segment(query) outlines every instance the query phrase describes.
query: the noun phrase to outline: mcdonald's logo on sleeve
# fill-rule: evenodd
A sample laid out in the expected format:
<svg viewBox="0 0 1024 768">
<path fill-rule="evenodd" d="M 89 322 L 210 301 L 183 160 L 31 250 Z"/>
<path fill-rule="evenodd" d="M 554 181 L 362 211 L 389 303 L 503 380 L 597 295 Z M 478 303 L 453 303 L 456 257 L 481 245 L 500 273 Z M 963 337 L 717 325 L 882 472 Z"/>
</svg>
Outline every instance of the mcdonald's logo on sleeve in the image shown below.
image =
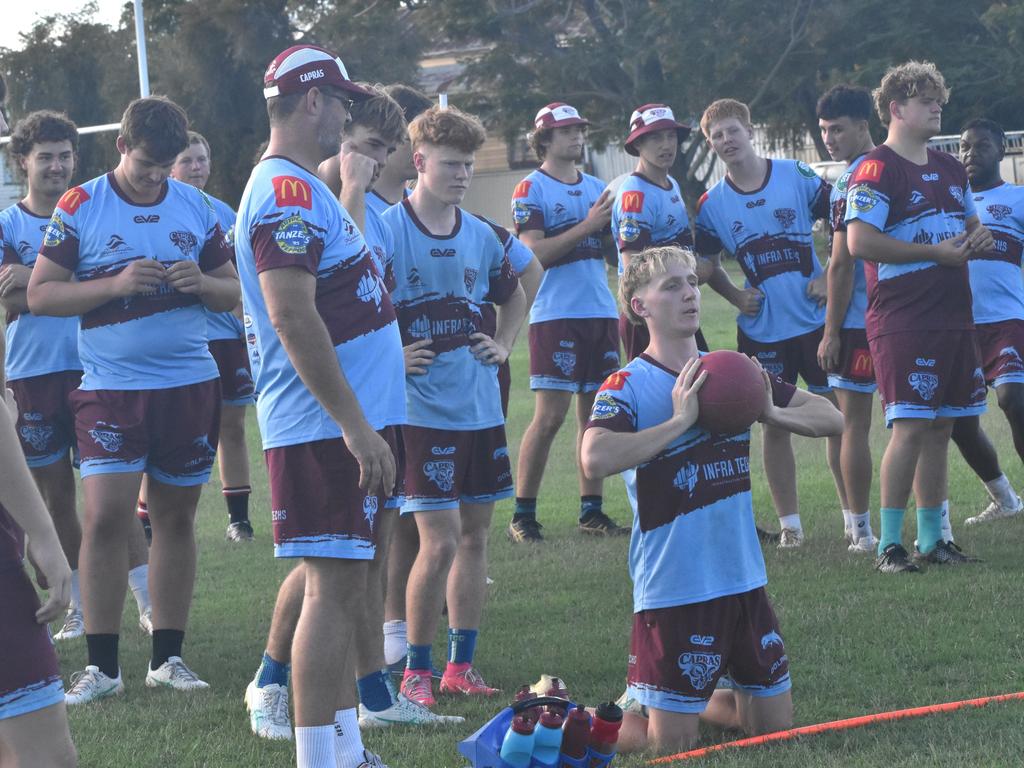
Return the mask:
<svg viewBox="0 0 1024 768">
<path fill-rule="evenodd" d="M 865 160 L 858 168 L 853 178 L 853 183 L 865 182 L 879 182 L 884 168 L 884 162 L 876 160 Z"/>
<path fill-rule="evenodd" d="M 528 196 L 531 185 L 530 180 L 521 180 L 514 189 L 513 198 L 516 199 L 525 198 Z"/>
<path fill-rule="evenodd" d="M 272 182 L 275 194 L 275 202 L 278 207 L 301 207 L 308 210 L 312 210 L 312 191 L 310 185 L 303 179 L 292 176 L 274 176 Z"/>
<path fill-rule="evenodd" d="M 643 211 L 644 193 L 639 191 L 629 191 L 622 194 L 622 203 L 621 207 L 623 213 L 639 213 Z"/>
<path fill-rule="evenodd" d="M 74 215 L 83 203 L 91 198 L 80 185 L 66 191 L 57 203 L 58 208 L 70 215 Z"/>
</svg>

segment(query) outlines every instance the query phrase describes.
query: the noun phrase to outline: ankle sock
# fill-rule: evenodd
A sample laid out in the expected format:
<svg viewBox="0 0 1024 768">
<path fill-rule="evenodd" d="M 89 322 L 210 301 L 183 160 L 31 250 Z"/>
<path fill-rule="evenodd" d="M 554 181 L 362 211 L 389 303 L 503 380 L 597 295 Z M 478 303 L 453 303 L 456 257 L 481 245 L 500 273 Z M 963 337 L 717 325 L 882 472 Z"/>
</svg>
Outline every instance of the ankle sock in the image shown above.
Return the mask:
<svg viewBox="0 0 1024 768">
<path fill-rule="evenodd" d="M 385 663 L 393 664 L 405 657 L 407 649 L 407 625 L 405 620 L 392 620 L 383 623 L 384 648 Z"/>
<path fill-rule="evenodd" d="M 450 628 L 448 632 L 448 661 L 455 664 L 472 663 L 475 652 L 475 648 L 478 635 L 478 630 Z"/>
<path fill-rule="evenodd" d="M 156 670 L 171 657 L 181 657 L 183 641 L 185 634 L 184 630 L 166 629 L 160 629 L 154 628 L 152 638 L 152 656 L 150 666 L 151 670 Z"/>
<path fill-rule="evenodd" d="M 600 495 L 586 495 L 580 497 L 580 510 L 579 519 L 582 520 L 592 515 L 602 513 L 603 497 Z"/>
<path fill-rule="evenodd" d="M 943 540 L 941 523 L 942 509 L 941 505 L 936 507 L 917 507 L 917 549 L 924 554 L 928 554 L 933 550 L 938 542 Z"/>
<path fill-rule="evenodd" d="M 249 517 L 248 507 L 251 489 L 249 485 L 234 487 L 226 487 L 221 490 L 226 503 L 231 524 L 232 523 L 248 521 Z"/>
<path fill-rule="evenodd" d="M 882 507 L 880 511 L 880 531 L 878 547 L 878 552 L 880 555 L 889 544 L 902 544 L 902 527 L 905 509 L 899 508 Z"/>
<path fill-rule="evenodd" d="M 119 634 L 86 634 L 88 664 L 98 667 L 100 671 L 111 678 L 117 678 L 119 674 L 118 654 Z"/>
<path fill-rule="evenodd" d="M 537 501 L 536 497 L 529 498 L 525 497 L 516 497 L 514 511 L 513 519 L 526 517 L 535 518 L 536 514 Z"/>
<path fill-rule="evenodd" d="M 256 687 L 262 688 L 272 684 L 284 686 L 288 685 L 290 665 L 273 659 L 267 652 L 264 652 L 261 663 L 256 676 Z"/>
</svg>

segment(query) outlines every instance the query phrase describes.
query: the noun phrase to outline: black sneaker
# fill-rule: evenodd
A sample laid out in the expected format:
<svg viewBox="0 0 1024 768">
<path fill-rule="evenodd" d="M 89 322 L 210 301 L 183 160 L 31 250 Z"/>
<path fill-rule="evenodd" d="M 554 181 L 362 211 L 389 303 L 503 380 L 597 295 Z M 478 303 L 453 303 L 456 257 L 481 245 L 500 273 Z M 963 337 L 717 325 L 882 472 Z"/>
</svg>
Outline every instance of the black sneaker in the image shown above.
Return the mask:
<svg viewBox="0 0 1024 768">
<path fill-rule="evenodd" d="M 883 573 L 920 572 L 918 566 L 911 562 L 907 552 L 900 544 L 893 543 L 886 546 L 881 555 L 878 556 L 875 562 L 875 569 Z"/>
<path fill-rule="evenodd" d="M 540 531 L 543 526 L 537 521 L 535 517 L 525 516 L 514 517 L 509 525 L 507 533 L 508 538 L 512 543 L 531 542 L 538 542 L 543 541 L 543 537 Z"/>
<path fill-rule="evenodd" d="M 957 544 L 940 540 L 931 552 L 924 554 L 915 548 L 914 562 L 932 565 L 958 565 L 968 563 L 980 562 L 980 559 L 966 554 Z"/>
<path fill-rule="evenodd" d="M 232 542 L 250 542 L 254 540 L 254 532 L 250 521 L 246 520 L 230 523 L 226 531 L 226 540 Z"/>
<path fill-rule="evenodd" d="M 757 535 L 760 543 L 764 545 L 767 544 L 778 544 L 781 539 L 781 532 L 770 532 L 755 525 Z"/>
<path fill-rule="evenodd" d="M 581 533 L 599 536 L 613 536 L 626 535 L 630 533 L 630 529 L 618 525 L 610 518 L 602 512 L 591 512 L 579 520 L 578 527 Z"/>
</svg>

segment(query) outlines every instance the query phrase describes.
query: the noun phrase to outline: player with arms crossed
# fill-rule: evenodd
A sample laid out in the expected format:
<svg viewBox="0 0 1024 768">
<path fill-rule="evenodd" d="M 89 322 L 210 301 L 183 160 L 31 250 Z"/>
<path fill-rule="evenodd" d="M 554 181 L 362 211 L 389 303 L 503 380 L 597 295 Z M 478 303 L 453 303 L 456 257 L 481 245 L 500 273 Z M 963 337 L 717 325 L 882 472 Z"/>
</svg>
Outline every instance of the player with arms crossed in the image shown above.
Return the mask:
<svg viewBox="0 0 1024 768">
<path fill-rule="evenodd" d="M 304 593 L 291 647 L 297 761 L 300 768 L 379 766 L 381 759 L 364 749 L 358 729 L 355 695 L 356 636 L 365 621 L 369 562 L 374 558 L 378 533 L 377 516 L 394 490 L 397 438 L 394 428 L 405 419 L 401 345 L 394 310 L 379 271 L 354 219 L 363 219 L 362 195 L 374 173 L 374 162 L 362 154 L 347 152 L 342 177 L 352 180 L 354 213 L 350 214 L 315 173 L 321 162 L 339 153 L 352 99 L 364 100 L 373 95 L 350 80 L 341 60 L 332 52 L 312 45 L 297 45 L 282 51 L 269 65 L 263 78 L 272 135 L 265 155 L 253 171 L 241 201 L 235 240 L 246 311 L 250 317 L 261 364 L 257 373 L 257 410 L 270 479 L 276 558 L 302 558 Z M 264 656 L 264 667 L 278 663 Z"/>
<path fill-rule="evenodd" d="M 960 158 L 967 172 L 979 221 L 992 232 L 995 247 L 986 253 L 973 252 L 968 260 L 975 326 L 986 383 L 996 389 L 997 401 L 1008 422 L 1018 455 L 1024 459 L 1024 347 L 1024 287 L 1021 280 L 1021 264 L 1024 247 L 1024 188 L 1003 181 L 1000 174 L 1000 163 L 1005 153 L 1005 135 L 1000 125 L 988 119 L 975 119 L 966 124 L 960 138 Z M 979 417 L 967 417 L 955 420 L 952 438 L 968 463 L 984 483 L 992 502 L 979 514 L 964 521 L 970 525 L 1020 514 L 1024 507 L 1000 468 L 994 447 L 982 429 Z"/>
<path fill-rule="evenodd" d="M 714 435 L 699 427 L 697 393 L 706 380 L 695 339 L 700 320 L 700 293 L 694 255 L 676 247 L 656 247 L 633 255 L 620 280 L 620 302 L 633 323 L 645 321 L 652 337 L 645 352 L 607 380 L 598 395 L 583 440 L 582 458 L 587 475 L 600 478 L 622 471 L 634 515 L 630 554 L 634 614 L 626 695 L 648 708 L 647 744 L 659 751 L 686 749 L 698 738 L 698 720 L 722 675 L 728 673 L 733 682 L 739 723 L 752 734 L 789 728 L 792 720 L 789 668 L 780 629 L 765 589 L 767 578 L 754 522 L 749 477 L 749 430 L 735 435 Z M 765 387 L 763 421 L 810 437 L 838 433 L 842 430 L 842 416 L 828 401 L 763 372 Z"/>
<path fill-rule="evenodd" d="M 78 352 L 78 318 L 37 317 L 28 311 L 26 288 L 43 239 L 43 234 L 59 198 L 66 192 L 74 173 L 78 148 L 78 128 L 63 115 L 43 110 L 29 114 L 15 126 L 9 151 L 24 173 L 29 191 L 24 199 L 0 213 L 2 264 L 0 268 L 0 301 L 7 313 L 5 374 L 18 406 L 17 431 L 27 461 L 59 535 L 65 555 L 72 568 L 71 601 L 65 620 L 54 639 L 65 640 L 85 634 L 79 585 L 78 558 L 82 532 L 76 509 L 75 479 L 70 452 L 75 443 L 74 420 L 68 395 L 79 385 L 82 373 Z"/>
<path fill-rule="evenodd" d="M 448 663 L 439 687 L 443 693 L 490 696 L 498 691 L 486 685 L 472 664 L 485 595 L 487 535 L 495 501 L 513 495 L 496 366 L 505 361 L 525 316 L 525 295 L 490 225 L 458 208 L 471 180 L 475 153 L 486 139 L 478 119 L 457 110 L 432 107 L 414 120 L 408 128 L 419 179 L 412 195 L 383 215 L 395 234 L 395 301 L 404 342 L 429 338 L 434 356 L 424 373 L 406 376 L 408 420 L 403 430 L 406 458 L 404 514 L 414 514 L 421 543 L 407 586 L 408 656 L 401 689 L 408 698 L 430 707 L 434 702 L 431 681 L 431 645 L 446 594 L 450 625 Z M 496 333 L 492 338 L 481 332 L 481 302 L 497 305 Z"/>
<path fill-rule="evenodd" d="M 612 198 L 601 181 L 576 169 L 583 156 L 589 123 L 573 107 L 557 101 L 542 108 L 536 116 L 530 142 L 542 165 L 517 185 L 511 204 L 517 233 L 534 252 L 545 271 L 530 316 L 529 334 L 531 370 L 530 385 L 535 394 L 535 412 L 523 435 L 518 462 L 516 504 L 507 535 L 512 542 L 539 541 L 543 538 L 536 517 L 537 497 L 551 446 L 562 424 L 574 393 L 576 397 L 576 456 L 578 464 L 580 440 L 598 387 L 619 365 L 619 341 L 616 306 L 608 286 L 601 242 L 610 218 Z M 578 469 L 580 493 L 579 531 L 598 535 L 627 534 L 629 529 L 619 526 L 602 511 L 602 481 L 588 480 Z"/>
<path fill-rule="evenodd" d="M 917 561 L 953 565 L 969 561 L 955 544 L 942 540 L 941 523 L 943 500 L 947 497 L 948 447 L 954 419 L 980 415 L 985 409 L 986 386 L 975 339 L 967 258 L 989 252 L 994 246 L 992 235 L 978 219 L 966 172 L 954 157 L 927 148 L 928 139 L 940 132 L 942 107 L 949 93 L 941 74 L 933 64 L 911 61 L 888 70 L 874 96 L 876 111 L 889 132 L 885 143 L 868 153 L 849 182 L 846 219 L 848 248 L 854 257 L 864 260 L 868 292 L 866 330 L 887 424 L 892 431 L 880 468 L 881 522 L 876 569 L 886 573 L 919 571 L 902 545 L 902 523 L 911 489 L 917 501 Z"/>
<path fill-rule="evenodd" d="M 739 309 L 737 335 L 739 352 L 755 356 L 767 371 L 793 384 L 801 375 L 812 393 L 829 393 L 827 376 L 818 363 L 816 355 L 824 320 L 825 278 L 813 248 L 812 226 L 816 219 L 827 218 L 830 187 L 804 162 L 759 157 L 752 143 L 753 129 L 748 106 L 733 99 L 720 99 L 708 106 L 701 118 L 701 128 L 709 145 L 726 166 L 726 175 L 700 199 L 695 227 L 696 248 L 717 267 L 723 249 L 734 255 L 745 275 L 745 289 L 736 288 L 726 276 L 711 286 Z M 765 424 L 762 434 L 765 472 L 782 531 L 779 548 L 799 547 L 804 537 L 798 506 L 795 458 L 790 433 Z M 840 439 L 828 440 L 828 459 L 843 510 L 848 510 L 839 462 Z"/>
<path fill-rule="evenodd" d="M 237 304 L 240 290 L 228 246 L 209 200 L 197 189 L 167 178 L 176 156 L 187 144 L 187 117 L 180 107 L 161 96 L 136 100 L 126 108 L 116 144 L 122 160 L 114 171 L 68 191 L 57 204 L 29 282 L 27 299 L 32 313 L 80 317 L 79 349 L 84 371 L 81 387 L 72 394 L 85 504 L 80 566 L 89 665 L 66 695 L 69 704 L 83 703 L 123 692 L 118 656 L 119 630 L 129 567 L 128 541 L 140 531 L 134 512 L 142 474 L 148 474 L 153 527 L 149 583 L 154 602 L 152 652 L 146 685 L 192 691 L 208 687 L 182 661 L 181 652 L 194 585 L 196 559 L 194 516 L 203 483 L 207 483 L 216 451 L 219 404 L 216 366 L 206 346 L 206 311 L 226 311 Z"/>
</svg>

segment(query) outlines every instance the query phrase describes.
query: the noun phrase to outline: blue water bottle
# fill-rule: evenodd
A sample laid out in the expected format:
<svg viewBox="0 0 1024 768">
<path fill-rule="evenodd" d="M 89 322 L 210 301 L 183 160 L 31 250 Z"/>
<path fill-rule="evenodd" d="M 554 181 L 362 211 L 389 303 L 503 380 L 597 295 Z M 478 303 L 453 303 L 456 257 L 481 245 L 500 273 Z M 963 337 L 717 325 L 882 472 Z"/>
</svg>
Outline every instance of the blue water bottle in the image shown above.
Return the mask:
<svg viewBox="0 0 1024 768">
<path fill-rule="evenodd" d="M 527 768 L 530 764 L 535 742 L 535 726 L 534 722 L 518 714 L 513 719 L 510 727 L 505 736 L 499 753 L 501 758 L 505 763 L 513 768 Z"/>
<path fill-rule="evenodd" d="M 562 715 L 556 712 L 545 711 L 541 714 L 539 722 L 535 729 L 533 754 L 534 760 L 544 766 L 558 766 L 562 738 L 562 730 L 563 719 Z"/>
</svg>

